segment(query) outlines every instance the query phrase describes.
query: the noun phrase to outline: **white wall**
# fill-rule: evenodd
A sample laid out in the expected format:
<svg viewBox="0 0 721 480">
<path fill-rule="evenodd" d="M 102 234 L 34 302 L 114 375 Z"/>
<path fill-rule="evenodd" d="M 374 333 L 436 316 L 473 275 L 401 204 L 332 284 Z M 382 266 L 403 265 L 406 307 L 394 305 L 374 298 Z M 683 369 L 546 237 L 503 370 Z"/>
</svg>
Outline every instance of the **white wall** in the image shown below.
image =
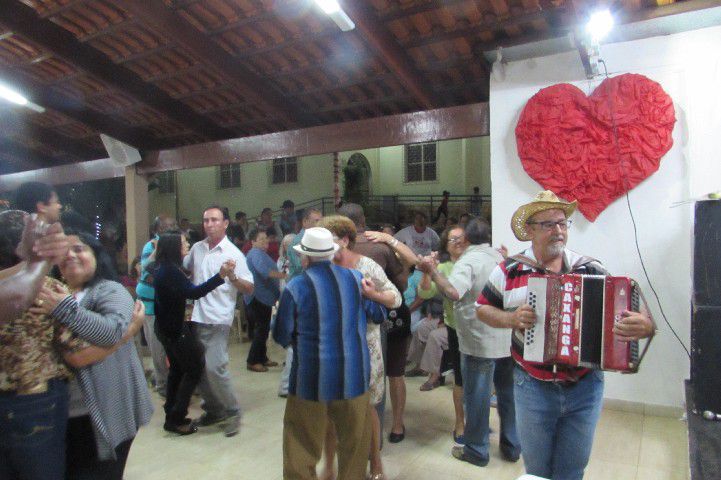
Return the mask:
<svg viewBox="0 0 721 480">
<path fill-rule="evenodd" d="M 721 92 L 721 26 L 679 34 L 603 46 L 602 53 L 611 74 L 640 73 L 660 83 L 675 102 L 677 121 L 673 134 L 674 146 L 662 161 L 660 170 L 630 192 L 630 203 L 637 223 L 639 245 L 649 274 L 668 319 L 685 343 L 689 345 L 693 213 L 691 205 L 670 209 L 673 202 L 721 189 Z M 651 305 L 660 330 L 638 375 L 607 374 L 606 398 L 668 406 L 681 406 L 683 401 L 682 381 L 690 375 L 688 358 L 664 322 L 642 271 L 634 243 L 633 230 L 625 198 L 613 202 L 592 224 L 578 213 L 569 236 L 569 248 L 602 260 L 612 273 L 629 275 L 638 280 Z M 586 81 L 578 55 L 574 52 L 510 63 L 506 67 L 506 78 L 501 82 L 492 81 L 490 90 L 491 162 L 494 243 L 508 245 L 511 251 L 518 251 L 524 246 L 513 237 L 509 227 L 510 217 L 517 206 L 529 200 L 542 188 L 524 172 L 517 153 L 514 130 L 523 106 L 539 89 L 561 82 L 573 83 L 589 94 L 601 81 Z"/>
</svg>

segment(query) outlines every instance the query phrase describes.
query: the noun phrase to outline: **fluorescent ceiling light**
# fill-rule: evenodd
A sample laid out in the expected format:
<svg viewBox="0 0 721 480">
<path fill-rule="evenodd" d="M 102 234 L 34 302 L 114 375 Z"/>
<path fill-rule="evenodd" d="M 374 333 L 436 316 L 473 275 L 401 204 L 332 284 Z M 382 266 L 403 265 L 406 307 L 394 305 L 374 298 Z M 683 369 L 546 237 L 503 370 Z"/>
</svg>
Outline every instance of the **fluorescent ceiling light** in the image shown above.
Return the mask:
<svg viewBox="0 0 721 480">
<path fill-rule="evenodd" d="M 20 105 L 33 110 L 42 114 L 45 110 L 43 107 L 32 102 L 16 91 L 10 88 L 0 84 L 0 98 L 8 101 L 15 104 Z"/>
<path fill-rule="evenodd" d="M 612 29 L 614 25 L 614 20 L 609 10 L 605 10 L 597 11 L 592 14 L 586 26 L 586 30 L 590 36 L 593 42 L 597 43 L 607 36 L 607 35 Z"/>
<path fill-rule="evenodd" d="M 330 15 L 336 12 L 341 10 L 340 6 L 336 0 L 315 0 L 316 4 L 327 14 Z"/>
<path fill-rule="evenodd" d="M 338 0 L 315 0 L 316 4 L 331 18 L 342 31 L 349 31 L 355 29 L 355 24 L 345 12 L 341 8 L 337 1 Z"/>
<path fill-rule="evenodd" d="M 10 102 L 20 105 L 24 106 L 28 104 L 28 100 L 23 96 L 19 93 L 7 87 L 0 85 L 0 97 Z"/>
</svg>

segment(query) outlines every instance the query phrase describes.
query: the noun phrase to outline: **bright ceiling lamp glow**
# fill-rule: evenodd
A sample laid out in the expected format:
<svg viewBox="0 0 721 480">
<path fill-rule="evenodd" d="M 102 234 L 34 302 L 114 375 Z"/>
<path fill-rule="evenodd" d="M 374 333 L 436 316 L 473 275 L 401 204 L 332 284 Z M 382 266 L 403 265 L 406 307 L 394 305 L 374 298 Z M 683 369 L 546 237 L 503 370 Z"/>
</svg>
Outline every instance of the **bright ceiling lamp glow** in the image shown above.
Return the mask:
<svg viewBox="0 0 721 480">
<path fill-rule="evenodd" d="M 0 97 L 10 102 L 20 105 L 24 106 L 28 104 L 28 100 L 23 96 L 19 93 L 7 87 L 0 85 Z"/>
<path fill-rule="evenodd" d="M 16 91 L 0 83 L 0 99 L 3 99 L 15 104 L 20 105 L 40 113 L 42 113 L 46 110 L 41 106 L 36 104 L 30 101 L 25 97 Z"/>
<path fill-rule="evenodd" d="M 330 15 L 336 12 L 341 10 L 340 6 L 336 0 L 315 0 L 316 4 L 327 14 Z"/>
<path fill-rule="evenodd" d="M 612 29 L 614 25 L 614 20 L 609 10 L 605 10 L 597 11 L 592 14 L 586 26 L 586 30 L 594 43 L 599 43 L 604 38 L 605 38 Z"/>
<path fill-rule="evenodd" d="M 345 12 L 341 8 L 337 1 L 338 0 L 315 0 L 316 4 L 331 18 L 342 31 L 349 31 L 355 29 L 355 24 Z"/>
</svg>

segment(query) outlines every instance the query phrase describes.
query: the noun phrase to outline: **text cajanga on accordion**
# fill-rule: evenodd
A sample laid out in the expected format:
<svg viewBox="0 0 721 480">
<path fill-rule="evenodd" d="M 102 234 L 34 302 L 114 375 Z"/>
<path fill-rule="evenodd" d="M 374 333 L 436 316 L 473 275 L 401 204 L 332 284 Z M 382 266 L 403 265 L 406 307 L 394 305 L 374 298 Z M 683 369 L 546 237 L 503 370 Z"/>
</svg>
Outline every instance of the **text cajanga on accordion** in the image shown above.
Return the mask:
<svg viewBox="0 0 721 480">
<path fill-rule="evenodd" d="M 614 325 L 621 320 L 624 311 L 640 312 L 641 307 L 650 317 L 650 312 L 637 283 L 632 278 L 601 275 L 587 275 L 575 274 L 551 275 L 534 273 L 529 275 L 527 301 L 537 314 L 537 324 L 525 331 L 523 357 L 526 361 L 554 365 L 591 368 L 629 373 L 636 373 L 652 338 L 642 341 L 620 341 L 613 332 Z"/>
</svg>

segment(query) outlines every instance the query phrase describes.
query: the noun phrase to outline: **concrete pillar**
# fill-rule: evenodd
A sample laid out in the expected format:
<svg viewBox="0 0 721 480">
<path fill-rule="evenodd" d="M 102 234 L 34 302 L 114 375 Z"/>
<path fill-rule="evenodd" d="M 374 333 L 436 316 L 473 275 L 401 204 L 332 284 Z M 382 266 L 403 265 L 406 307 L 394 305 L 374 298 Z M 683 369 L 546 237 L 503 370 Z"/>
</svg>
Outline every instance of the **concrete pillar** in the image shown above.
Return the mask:
<svg viewBox="0 0 721 480">
<path fill-rule="evenodd" d="M 140 254 L 144 245 L 148 241 L 149 235 L 149 211 L 148 178 L 135 172 L 135 166 L 130 166 L 125 169 L 126 225 L 126 230 L 128 245 L 128 261 L 131 262 L 134 258 Z"/>
</svg>

